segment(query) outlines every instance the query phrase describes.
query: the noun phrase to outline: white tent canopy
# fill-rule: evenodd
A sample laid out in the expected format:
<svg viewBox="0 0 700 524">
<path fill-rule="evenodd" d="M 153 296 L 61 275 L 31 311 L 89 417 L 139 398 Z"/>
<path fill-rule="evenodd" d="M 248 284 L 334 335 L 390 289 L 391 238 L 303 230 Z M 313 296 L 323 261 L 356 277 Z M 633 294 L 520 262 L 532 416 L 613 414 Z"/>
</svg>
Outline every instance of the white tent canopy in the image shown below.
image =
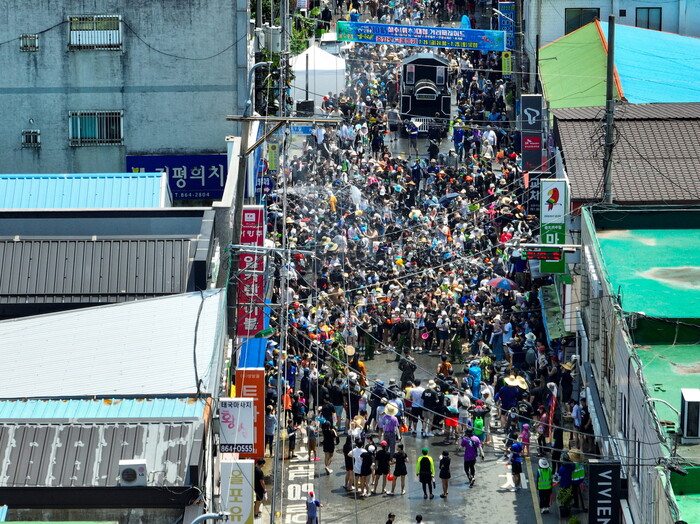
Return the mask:
<svg viewBox="0 0 700 524">
<path fill-rule="evenodd" d="M 292 99 L 297 100 L 306 100 L 306 83 L 308 74 L 308 99 L 313 100 L 316 107 L 321 105 L 323 97 L 330 92 L 336 94 L 346 87 L 345 72 L 346 64 L 344 59 L 333 55 L 314 45 L 292 59 L 292 66 L 295 77 L 292 86 Z M 308 73 L 307 70 L 307 56 L 308 58 Z"/>
</svg>

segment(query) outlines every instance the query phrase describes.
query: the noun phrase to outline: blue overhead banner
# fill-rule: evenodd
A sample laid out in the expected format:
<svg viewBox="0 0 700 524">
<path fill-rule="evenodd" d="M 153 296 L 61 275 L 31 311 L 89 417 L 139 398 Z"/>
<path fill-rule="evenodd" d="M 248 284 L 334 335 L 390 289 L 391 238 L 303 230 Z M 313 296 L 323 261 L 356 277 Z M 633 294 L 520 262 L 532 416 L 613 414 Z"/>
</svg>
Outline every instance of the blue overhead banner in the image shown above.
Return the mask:
<svg viewBox="0 0 700 524">
<path fill-rule="evenodd" d="M 505 51 L 505 33 L 501 31 L 480 30 L 457 28 L 433 27 L 381 24 L 339 21 L 336 26 L 337 40 L 374 44 L 389 44 L 428 47 L 438 47 L 477 50 L 485 52 L 492 51 Z"/>
<path fill-rule="evenodd" d="M 210 199 L 217 200 L 222 198 L 227 172 L 227 154 L 221 154 L 208 155 L 126 155 L 126 172 L 163 172 L 167 174 L 172 195 L 174 200 L 183 199 Z"/>
</svg>

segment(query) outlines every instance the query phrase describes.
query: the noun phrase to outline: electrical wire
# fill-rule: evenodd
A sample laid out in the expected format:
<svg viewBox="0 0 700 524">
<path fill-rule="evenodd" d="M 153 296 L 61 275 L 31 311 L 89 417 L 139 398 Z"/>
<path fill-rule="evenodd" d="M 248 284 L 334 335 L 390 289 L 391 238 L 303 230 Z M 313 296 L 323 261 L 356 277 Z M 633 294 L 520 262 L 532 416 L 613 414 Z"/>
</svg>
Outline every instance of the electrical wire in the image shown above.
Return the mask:
<svg viewBox="0 0 700 524">
<path fill-rule="evenodd" d="M 637 443 L 645 445 L 660 445 L 660 442 L 648 442 L 618 437 L 611 436 L 605 438 L 617 441 Z M 340 364 L 347 365 L 348 363 L 347 354 L 345 362 L 337 357 L 331 352 L 324 348 L 323 345 L 316 345 L 316 347 L 325 353 L 326 355 Z M 546 426 L 553 430 L 558 428 L 573 434 L 586 435 L 586 433 L 550 423 Z M 403 356 L 391 346 L 383 343 L 383 342 L 367 333 L 381 346 L 390 353 L 393 353 L 401 358 Z M 540 420 L 521 416 L 518 418 L 537 424 L 541 424 Z M 286 335 L 299 342 L 302 347 L 305 345 L 303 340 L 297 336 L 288 334 Z M 416 367 L 430 376 L 434 374 L 416 363 Z M 443 414 L 436 411 L 424 408 L 435 415 L 444 416 Z M 377 380 L 372 379 L 366 376 L 365 379 L 370 381 L 376 384 Z M 368 390 L 370 394 L 374 395 L 374 393 Z"/>
</svg>

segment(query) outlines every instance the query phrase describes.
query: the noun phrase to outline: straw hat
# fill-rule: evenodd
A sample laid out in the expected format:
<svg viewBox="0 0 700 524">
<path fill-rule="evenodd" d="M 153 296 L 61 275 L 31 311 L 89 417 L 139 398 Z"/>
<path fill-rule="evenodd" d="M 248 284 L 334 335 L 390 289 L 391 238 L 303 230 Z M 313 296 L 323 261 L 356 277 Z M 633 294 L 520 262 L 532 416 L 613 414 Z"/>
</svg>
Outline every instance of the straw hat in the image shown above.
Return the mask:
<svg viewBox="0 0 700 524">
<path fill-rule="evenodd" d="M 566 362 L 566 363 L 562 365 L 562 368 L 568 371 L 572 371 L 574 366 L 573 362 Z"/>
<path fill-rule="evenodd" d="M 385 408 L 384 413 L 389 416 L 396 416 L 398 412 L 398 408 L 395 403 L 391 402 L 387 403 Z"/>
<path fill-rule="evenodd" d="M 432 389 L 436 387 L 437 386 L 435 381 L 432 379 L 428 381 L 428 388 Z"/>
<path fill-rule="evenodd" d="M 516 380 L 516 384 L 515 385 L 521 389 L 525 390 L 529 389 L 527 383 L 524 378 L 525 377 L 519 376 L 518 376 Z"/>
<path fill-rule="evenodd" d="M 515 373 L 510 375 L 504 379 L 505 383 L 509 386 L 518 386 L 518 378 L 522 378 L 520 377 L 516 377 Z"/>
<path fill-rule="evenodd" d="M 356 351 L 356 349 L 354 346 L 350 345 L 346 345 L 344 348 L 344 350 L 347 356 L 351 356 L 355 355 Z"/>
<path fill-rule="evenodd" d="M 582 451 L 577 448 L 573 448 L 568 451 L 569 459 L 573 462 L 579 463 L 583 462 L 583 457 L 581 452 Z"/>
</svg>

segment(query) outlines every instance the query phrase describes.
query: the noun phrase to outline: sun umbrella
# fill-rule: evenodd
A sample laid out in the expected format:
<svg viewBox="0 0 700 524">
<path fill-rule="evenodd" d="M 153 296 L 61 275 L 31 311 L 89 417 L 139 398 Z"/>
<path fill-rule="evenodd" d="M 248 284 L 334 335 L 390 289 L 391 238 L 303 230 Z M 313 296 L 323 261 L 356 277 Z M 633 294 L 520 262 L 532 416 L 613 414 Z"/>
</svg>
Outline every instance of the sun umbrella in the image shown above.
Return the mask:
<svg viewBox="0 0 700 524">
<path fill-rule="evenodd" d="M 492 287 L 499 289 L 509 290 L 513 290 L 518 289 L 518 285 L 513 281 L 509 279 L 505 278 L 495 278 L 490 280 L 487 284 Z"/>
<path fill-rule="evenodd" d="M 443 205 L 457 197 L 460 196 L 460 193 L 450 193 L 445 195 L 439 199 L 439 203 Z"/>
</svg>

